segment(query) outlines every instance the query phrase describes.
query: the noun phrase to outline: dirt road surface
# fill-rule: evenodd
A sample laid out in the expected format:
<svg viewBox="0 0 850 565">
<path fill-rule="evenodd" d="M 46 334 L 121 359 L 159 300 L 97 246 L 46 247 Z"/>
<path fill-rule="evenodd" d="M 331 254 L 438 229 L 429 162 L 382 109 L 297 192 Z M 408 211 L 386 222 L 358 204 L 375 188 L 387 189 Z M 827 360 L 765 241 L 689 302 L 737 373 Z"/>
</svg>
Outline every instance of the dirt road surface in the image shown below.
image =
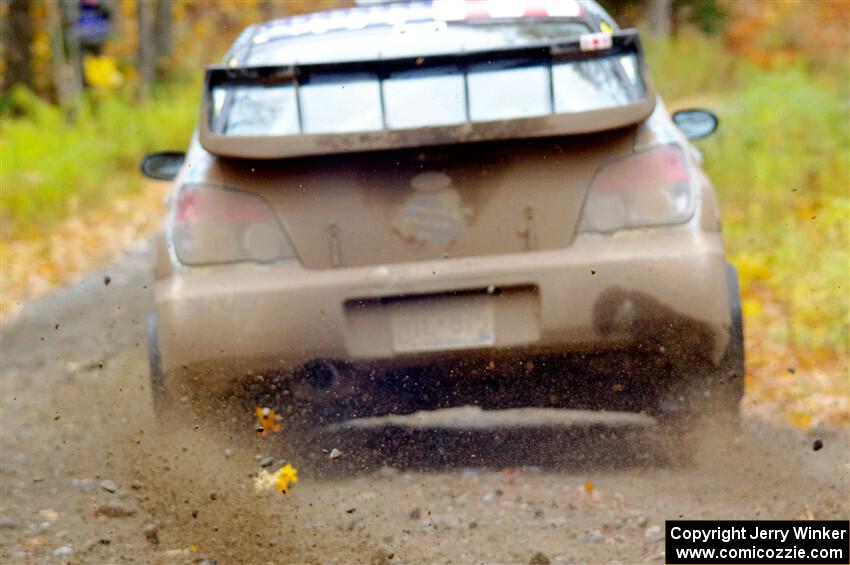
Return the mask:
<svg viewBox="0 0 850 565">
<path fill-rule="evenodd" d="M 674 518 L 848 518 L 849 510 L 848 430 L 815 430 L 805 433 L 744 417 L 740 438 L 721 442 L 710 429 L 699 432 L 700 451 L 692 465 L 669 465 L 656 451 L 651 422 L 644 419 L 520 411 L 496 416 L 465 409 L 431 417 L 372 422 L 323 434 L 300 449 L 312 454 L 308 461 L 296 460 L 290 447 L 300 440 L 285 433 L 258 439 L 251 425 L 223 415 L 220 422 L 187 419 L 158 425 L 150 402 L 143 322 L 150 307 L 148 253 L 140 248 L 125 255 L 117 264 L 27 307 L 20 319 L 2 329 L 2 460 L 0 466 L 0 560 L 4 563 L 194 563 L 213 559 L 220 563 L 340 563 L 499 562 L 606 563 L 664 563 L 663 520 Z M 264 457 L 274 457 L 273 468 L 288 461 L 300 469 L 300 480 L 289 493 L 255 492 L 252 479 Z M 325 454 L 336 447 L 344 456 L 333 461 Z M 815 439 L 823 441 L 823 449 L 813 450 Z"/>
</svg>

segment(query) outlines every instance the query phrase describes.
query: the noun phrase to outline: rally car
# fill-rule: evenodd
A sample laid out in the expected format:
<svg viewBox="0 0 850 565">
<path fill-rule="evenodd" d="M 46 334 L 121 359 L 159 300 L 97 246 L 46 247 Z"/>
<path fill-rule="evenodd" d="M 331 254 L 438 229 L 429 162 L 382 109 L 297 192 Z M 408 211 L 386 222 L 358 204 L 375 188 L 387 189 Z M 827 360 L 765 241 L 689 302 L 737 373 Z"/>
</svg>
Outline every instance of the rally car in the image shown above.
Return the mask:
<svg viewBox="0 0 850 565">
<path fill-rule="evenodd" d="M 726 260 L 715 192 L 690 141 L 713 133 L 718 121 L 708 110 L 683 110 L 669 116 L 653 85 L 636 30 L 621 30 L 596 2 L 582 0 L 436 1 L 364 6 L 254 24 L 239 36 L 221 63 L 207 69 L 198 128 L 187 152 L 147 155 L 141 167 L 150 177 L 173 180 L 166 221 L 156 240 L 155 307 L 148 324 L 151 373 L 158 400 L 258 394 L 300 420 L 312 424 L 465 405 L 496 409 L 528 406 L 639 411 L 670 421 L 703 413 L 734 419 L 743 388 L 743 337 L 737 276 Z"/>
</svg>

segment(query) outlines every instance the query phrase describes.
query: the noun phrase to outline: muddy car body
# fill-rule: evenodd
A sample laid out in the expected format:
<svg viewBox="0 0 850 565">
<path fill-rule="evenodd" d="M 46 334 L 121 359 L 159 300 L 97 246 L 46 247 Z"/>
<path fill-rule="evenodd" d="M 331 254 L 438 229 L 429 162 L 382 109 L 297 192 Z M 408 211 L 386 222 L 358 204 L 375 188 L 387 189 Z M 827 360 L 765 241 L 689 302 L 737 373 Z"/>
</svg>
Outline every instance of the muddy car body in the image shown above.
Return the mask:
<svg viewBox="0 0 850 565">
<path fill-rule="evenodd" d="M 148 328 L 155 389 L 170 397 L 260 389 L 317 421 L 472 404 L 488 408 L 526 406 L 604 408 L 675 414 L 704 410 L 706 399 L 719 400 L 729 413 L 736 412 L 743 378 L 743 352 L 736 276 L 726 261 L 715 194 L 684 131 L 697 138 L 715 127 L 708 112 L 689 111 L 671 118 L 654 92 L 635 31 L 621 31 L 594 2 L 510 2 L 525 13 L 480 10 L 509 3 L 433 2 L 354 9 L 260 24 L 241 34 L 222 65 L 208 69 L 200 125 L 175 180 L 166 221 L 157 243 L 155 309 Z M 154 154 L 142 166 L 152 174 L 180 163 Z"/>
</svg>

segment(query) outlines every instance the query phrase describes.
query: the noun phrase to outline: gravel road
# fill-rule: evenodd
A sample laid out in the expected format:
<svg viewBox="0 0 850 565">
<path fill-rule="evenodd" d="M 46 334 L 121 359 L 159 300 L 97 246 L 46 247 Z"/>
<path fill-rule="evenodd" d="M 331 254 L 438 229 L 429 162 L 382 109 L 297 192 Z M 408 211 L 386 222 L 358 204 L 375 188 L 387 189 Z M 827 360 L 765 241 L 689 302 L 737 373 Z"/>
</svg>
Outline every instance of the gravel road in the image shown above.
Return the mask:
<svg viewBox="0 0 850 565">
<path fill-rule="evenodd" d="M 27 307 L 20 318 L 2 328 L 2 375 L 0 492 L 0 562 L 9 563 L 196 563 L 206 559 L 224 563 L 347 563 L 492 562 L 515 563 L 664 563 L 663 520 L 673 518 L 847 518 L 850 513 L 849 430 L 818 429 L 805 433 L 744 417 L 741 436 L 724 442 L 710 429 L 697 431 L 700 451 L 692 465 L 671 465 L 660 456 L 651 420 L 588 414 L 521 411 L 495 415 L 464 408 L 442 414 L 366 422 L 326 432 L 300 448 L 306 459 L 289 448 L 300 440 L 285 433 L 258 439 L 246 419 L 199 420 L 189 415 L 167 424 L 157 423 L 150 403 L 143 324 L 150 307 L 148 253 L 141 247 L 127 253 L 117 264 Z M 301 478 L 288 494 L 254 491 L 252 478 L 264 457 L 298 466 Z M 343 454 L 334 460 L 325 455 L 335 448 Z M 815 439 L 823 441 L 823 449 L 813 450 Z"/>
</svg>

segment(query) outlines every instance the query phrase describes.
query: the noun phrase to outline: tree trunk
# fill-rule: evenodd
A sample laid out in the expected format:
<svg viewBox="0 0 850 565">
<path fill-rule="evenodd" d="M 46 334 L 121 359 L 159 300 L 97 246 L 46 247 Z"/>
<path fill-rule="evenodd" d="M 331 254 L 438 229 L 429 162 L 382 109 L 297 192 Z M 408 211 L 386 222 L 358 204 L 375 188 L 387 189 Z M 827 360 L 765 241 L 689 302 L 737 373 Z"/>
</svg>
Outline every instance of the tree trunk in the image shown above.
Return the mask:
<svg viewBox="0 0 850 565">
<path fill-rule="evenodd" d="M 79 49 L 73 49 L 77 39 L 69 36 L 63 12 L 64 6 L 54 1 L 44 2 L 48 27 L 50 31 L 50 42 L 52 61 L 53 78 L 58 102 L 65 112 L 66 119 L 73 120 L 76 116 L 81 88 L 79 72 L 75 69 L 76 61 L 70 58 L 66 49 L 70 50 L 72 55 L 78 57 Z"/>
<path fill-rule="evenodd" d="M 282 18 L 287 15 L 287 11 L 284 0 L 261 0 L 261 9 L 264 20 L 272 20 Z"/>
<path fill-rule="evenodd" d="M 172 30 L 173 4 L 173 0 L 156 0 L 154 26 L 153 35 L 156 42 L 155 49 L 156 50 L 155 57 L 157 74 L 161 76 L 166 65 L 167 59 L 171 56 L 173 48 L 173 34 Z"/>
<path fill-rule="evenodd" d="M 67 62 L 67 77 L 69 94 L 75 105 L 83 88 L 83 65 L 78 26 L 80 15 L 79 0 L 61 0 L 63 28 Z"/>
<path fill-rule="evenodd" d="M 5 70 L 3 80 L 3 89 L 6 93 L 16 84 L 21 84 L 31 89 L 33 88 L 32 54 L 31 49 L 33 38 L 33 31 L 29 0 L 11 0 L 7 6 L 7 15 L 4 19 L 3 42 L 3 54 L 5 61 Z"/>
<path fill-rule="evenodd" d="M 661 38 L 666 38 L 670 36 L 672 15 L 672 0 L 649 0 L 648 16 L 649 30 L 655 36 Z"/>
<path fill-rule="evenodd" d="M 153 35 L 153 19 L 152 8 L 154 4 L 147 0 L 137 0 L 137 13 L 138 35 L 137 58 L 138 83 L 137 88 L 137 98 L 142 101 L 148 97 L 151 83 L 154 77 L 156 51 L 156 44 Z"/>
</svg>

